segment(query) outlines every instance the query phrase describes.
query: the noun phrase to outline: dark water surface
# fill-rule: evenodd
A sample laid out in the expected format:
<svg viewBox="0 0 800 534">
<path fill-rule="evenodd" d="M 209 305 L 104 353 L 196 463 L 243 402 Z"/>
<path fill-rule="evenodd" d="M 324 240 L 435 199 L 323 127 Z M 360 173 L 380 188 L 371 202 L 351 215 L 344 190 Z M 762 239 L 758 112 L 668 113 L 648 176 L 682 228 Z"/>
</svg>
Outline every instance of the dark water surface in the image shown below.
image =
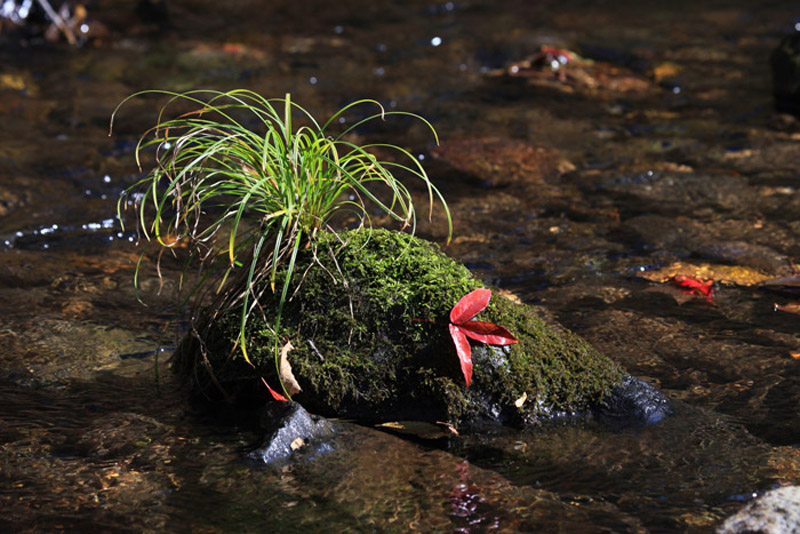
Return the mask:
<svg viewBox="0 0 800 534">
<path fill-rule="evenodd" d="M 108 30 L 95 44 L 78 49 L 22 39 L 7 29 L 0 36 L 0 510 L 0 532 L 708 532 L 753 496 L 778 485 L 800 483 L 800 317 L 788 310 L 800 296 L 792 260 L 800 257 L 798 175 L 800 123 L 773 112 L 768 55 L 800 16 L 791 2 L 642 3 L 536 2 L 217 2 L 168 0 L 171 26 L 162 30 L 135 17 L 133 1 L 90 4 L 89 13 Z M 108 116 L 120 100 L 138 89 L 239 88 L 293 99 L 321 117 L 358 98 L 376 98 L 387 107 L 417 112 L 434 122 L 443 143 L 437 149 L 420 125 L 395 120 L 383 129 L 358 132 L 364 140 L 390 140 L 418 154 L 450 203 L 457 232 L 447 251 L 487 281 L 576 332 L 678 401 L 675 415 L 652 427 L 616 429 L 584 419 L 548 421 L 529 431 L 494 430 L 435 448 L 356 426 L 347 426 L 344 448 L 303 464 L 277 469 L 249 469 L 240 458 L 258 439 L 244 423 L 220 422 L 189 403 L 164 366 L 186 324 L 177 313 L 177 264 L 165 264 L 166 280 L 162 290 L 152 268 L 145 271 L 142 307 L 131 286 L 138 251 L 131 218 L 124 233 L 115 220 L 115 199 L 139 177 L 132 154 L 137 136 L 154 122 L 160 100 L 146 97 L 124 107 L 109 139 Z M 542 44 L 576 52 L 594 63 L 573 60 L 558 75 L 519 64 L 511 76 L 506 69 L 536 53 Z M 715 280 L 713 299 L 689 294 L 666 281 L 676 273 Z M 441 216 L 421 226 L 420 235 L 443 243 L 446 229 Z"/>
</svg>

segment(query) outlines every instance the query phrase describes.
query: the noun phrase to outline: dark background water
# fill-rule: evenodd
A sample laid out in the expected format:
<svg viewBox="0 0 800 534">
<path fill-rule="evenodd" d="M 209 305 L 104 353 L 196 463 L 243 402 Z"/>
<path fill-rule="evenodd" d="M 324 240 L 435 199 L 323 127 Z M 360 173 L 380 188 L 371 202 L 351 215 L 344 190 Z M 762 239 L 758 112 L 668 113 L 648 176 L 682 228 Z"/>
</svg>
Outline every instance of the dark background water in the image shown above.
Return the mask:
<svg viewBox="0 0 800 534">
<path fill-rule="evenodd" d="M 774 308 L 795 303 L 793 259 L 799 257 L 797 181 L 800 124 L 773 110 L 768 56 L 800 17 L 793 3 L 489 2 L 167 2 L 169 18 L 163 25 L 136 14 L 136 2 L 88 3 L 91 40 L 82 47 L 44 41 L 33 33 L 4 26 L 0 38 L 0 474 L 1 530 L 13 532 L 137 531 L 474 532 L 707 532 L 759 491 L 798 481 L 800 378 L 798 315 Z M 249 470 L 239 458 L 258 439 L 244 426 L 224 425 L 189 404 L 163 365 L 184 328 L 176 301 L 178 264 L 168 265 L 165 286 L 146 268 L 142 307 L 130 284 L 138 253 L 131 219 L 123 232 L 115 218 L 118 194 L 140 176 L 132 156 L 137 136 L 155 121 L 160 99 L 138 98 L 122 108 L 112 138 L 107 135 L 110 114 L 120 100 L 139 89 L 237 88 L 293 99 L 321 117 L 358 98 L 375 98 L 387 107 L 421 113 L 437 127 L 442 143 L 437 148 L 424 128 L 399 120 L 359 134 L 364 140 L 384 139 L 405 146 L 422 160 L 454 211 L 455 239 L 446 250 L 484 279 L 577 333 L 679 402 L 676 415 L 653 427 L 613 430 L 589 421 L 557 420 L 530 431 L 464 437 L 443 450 L 358 427 L 348 427 L 352 446 L 315 461 L 275 470 Z M 508 68 L 539 52 L 544 44 L 583 56 L 554 73 L 518 67 L 525 76 L 510 76 Z M 665 282 L 676 273 L 716 280 L 713 300 L 691 295 Z M 445 228 L 441 215 L 420 228 L 420 235 L 443 243 Z"/>
</svg>

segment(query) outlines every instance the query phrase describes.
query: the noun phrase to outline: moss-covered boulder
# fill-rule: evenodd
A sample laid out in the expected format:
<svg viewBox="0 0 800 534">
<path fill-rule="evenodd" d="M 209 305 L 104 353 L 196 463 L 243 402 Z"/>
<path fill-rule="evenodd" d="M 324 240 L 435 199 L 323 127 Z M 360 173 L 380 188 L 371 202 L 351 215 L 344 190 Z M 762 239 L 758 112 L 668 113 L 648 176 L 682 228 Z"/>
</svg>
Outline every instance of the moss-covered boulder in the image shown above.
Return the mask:
<svg viewBox="0 0 800 534">
<path fill-rule="evenodd" d="M 581 411 L 597 403 L 623 378 L 622 370 L 576 335 L 547 326 L 529 307 L 513 303 L 497 294 L 477 318 L 507 327 L 520 341 L 503 348 L 472 342 L 474 371 L 471 385 L 467 389 L 448 327 L 449 311 L 462 296 L 483 285 L 466 268 L 444 255 L 434 244 L 396 232 L 376 230 L 319 236 L 315 246 L 299 253 L 292 287 L 300 287 L 284 308 L 278 336 L 256 313 L 248 324 L 248 355 L 258 369 L 254 372 L 234 346 L 239 326 L 239 314 L 234 312 L 209 328 L 203 344 L 188 340 L 178 352 L 178 367 L 207 392 L 218 386 L 241 398 L 256 394 L 264 399 L 266 392 L 258 377 L 263 376 L 275 387 L 278 383 L 275 349 L 290 340 L 294 348 L 287 357 L 302 391 L 292 397 L 313 413 L 372 421 L 409 419 L 458 423 L 484 417 L 499 421 L 525 421 L 547 413 Z M 275 310 L 265 309 L 268 322 L 272 323 Z"/>
</svg>

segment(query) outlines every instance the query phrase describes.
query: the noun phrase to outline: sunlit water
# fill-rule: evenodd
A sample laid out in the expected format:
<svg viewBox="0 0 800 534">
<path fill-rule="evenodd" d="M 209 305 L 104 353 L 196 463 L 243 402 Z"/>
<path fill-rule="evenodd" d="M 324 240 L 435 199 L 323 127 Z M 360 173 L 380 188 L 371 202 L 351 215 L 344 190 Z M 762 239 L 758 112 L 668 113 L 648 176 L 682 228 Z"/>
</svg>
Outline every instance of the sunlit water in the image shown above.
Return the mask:
<svg viewBox="0 0 800 534">
<path fill-rule="evenodd" d="M 777 485 L 798 482 L 799 397 L 797 315 L 773 310 L 797 297 L 790 286 L 768 291 L 749 284 L 718 284 L 713 303 L 639 276 L 682 260 L 738 266 L 777 276 L 790 274 L 790 258 L 797 258 L 796 145 L 800 126 L 772 112 L 767 55 L 794 22 L 794 6 L 670 5 L 669 9 L 629 4 L 606 10 L 577 2 L 509 3 L 500 6 L 455 2 L 292 4 L 170 2 L 172 28 L 163 34 L 131 17 L 133 1 L 90 12 L 109 26 L 111 37 L 78 50 L 2 36 L 0 54 L 0 453 L 2 532 L 105 532 L 707 532 L 753 496 Z M 452 207 L 457 235 L 447 251 L 488 282 L 507 290 L 576 332 L 678 401 L 675 415 L 652 427 L 616 428 L 583 418 L 548 421 L 522 432 L 496 428 L 445 443 L 425 444 L 347 424 L 335 451 L 280 468 L 252 469 L 240 460 L 259 441 L 247 418 L 215 417 L 189 401 L 164 364 L 186 327 L 177 309 L 177 261 L 165 259 L 163 287 L 153 271 L 154 255 L 146 255 L 140 305 L 130 282 L 138 255 L 133 217 L 126 212 L 124 231 L 116 217 L 116 199 L 139 175 L 133 160 L 136 136 L 155 121 L 158 100 L 134 100 L 120 112 L 113 137 L 107 137 L 109 116 L 119 100 L 140 88 L 248 87 L 271 97 L 291 92 L 293 99 L 321 116 L 358 97 L 376 98 L 388 108 L 419 112 L 435 123 L 444 144 L 436 150 L 428 133 L 402 120 L 358 135 L 404 144 L 427 166 Z M 576 49 L 650 84 L 636 90 L 570 91 L 492 75 L 494 71 L 535 52 L 541 44 Z M 443 242 L 442 216 L 422 225 L 421 235 Z M 477 151 L 488 164 L 474 168 L 466 156 Z M 532 156 L 526 145 L 550 149 Z"/>
</svg>

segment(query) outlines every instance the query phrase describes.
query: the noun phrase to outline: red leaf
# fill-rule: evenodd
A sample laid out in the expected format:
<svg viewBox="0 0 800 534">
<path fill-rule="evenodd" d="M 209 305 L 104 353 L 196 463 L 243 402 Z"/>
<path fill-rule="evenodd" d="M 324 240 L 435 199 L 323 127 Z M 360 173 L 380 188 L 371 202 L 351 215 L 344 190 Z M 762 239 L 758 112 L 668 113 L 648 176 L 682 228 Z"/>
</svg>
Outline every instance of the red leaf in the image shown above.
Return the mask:
<svg viewBox="0 0 800 534">
<path fill-rule="evenodd" d="M 541 46 L 539 54 L 546 56 L 552 56 L 556 58 L 563 57 L 565 58 L 567 62 L 573 61 L 573 57 L 572 53 L 566 50 L 552 47 L 548 46 Z"/>
<path fill-rule="evenodd" d="M 686 288 L 683 290 L 688 293 L 698 294 L 698 292 L 707 298 L 713 297 L 713 279 L 708 280 L 704 280 L 694 277 L 679 275 L 675 275 L 669 280 L 675 285 L 682 288 Z"/>
<path fill-rule="evenodd" d="M 289 402 L 288 399 L 281 394 L 277 392 L 270 387 L 265 379 L 266 378 L 261 377 L 261 379 L 264 384 L 267 388 L 274 399 L 278 401 L 285 402 Z"/>
<path fill-rule="evenodd" d="M 469 293 L 460 299 L 450 312 L 450 322 L 456 325 L 460 325 L 474 317 L 487 306 L 491 297 L 491 293 L 490 289 L 480 288 Z"/>
<path fill-rule="evenodd" d="M 472 291 L 460 299 L 450 312 L 450 331 L 468 388 L 471 382 L 473 367 L 471 356 L 471 348 L 467 337 L 483 343 L 494 345 L 509 345 L 519 341 L 506 328 L 489 322 L 470 320 L 487 307 L 491 297 L 491 290 L 482 288 Z"/>
<path fill-rule="evenodd" d="M 506 328 L 489 322 L 479 321 L 468 321 L 458 325 L 466 336 L 480 342 L 492 345 L 508 345 L 519 342 L 513 335 Z"/>
<path fill-rule="evenodd" d="M 462 372 L 465 378 L 467 387 L 469 387 L 471 380 L 473 367 L 471 357 L 471 347 L 464 333 L 459 326 L 450 323 L 449 327 L 451 336 L 454 342 L 460 362 Z"/>
</svg>

